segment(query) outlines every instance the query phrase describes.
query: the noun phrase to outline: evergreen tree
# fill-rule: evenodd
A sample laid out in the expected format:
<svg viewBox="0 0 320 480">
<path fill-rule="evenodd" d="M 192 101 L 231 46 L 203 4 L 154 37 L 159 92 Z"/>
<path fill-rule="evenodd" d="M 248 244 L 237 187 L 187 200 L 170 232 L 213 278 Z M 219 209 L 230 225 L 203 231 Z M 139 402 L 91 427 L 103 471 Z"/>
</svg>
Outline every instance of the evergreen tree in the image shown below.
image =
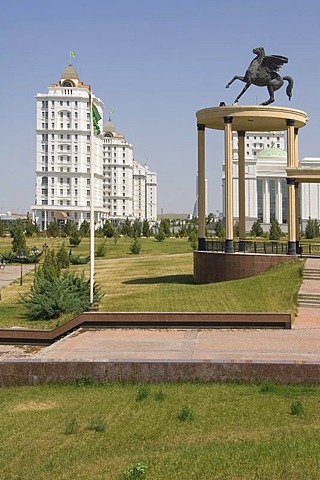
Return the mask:
<svg viewBox="0 0 320 480">
<path fill-rule="evenodd" d="M 70 258 L 67 250 L 64 243 L 62 245 L 57 252 L 57 261 L 59 264 L 61 268 L 68 268 L 70 264 Z"/>
<path fill-rule="evenodd" d="M 270 240 L 280 240 L 281 236 L 282 238 L 282 233 L 281 228 L 279 224 L 278 220 L 273 220 L 270 226 L 269 237 Z"/>
<path fill-rule="evenodd" d="M 90 224 L 85 220 L 84 220 L 81 225 L 79 230 L 80 234 L 82 237 L 86 237 L 89 236 L 90 228 Z"/>
<path fill-rule="evenodd" d="M 305 228 L 305 235 L 307 239 L 311 239 L 315 238 L 319 236 L 319 226 L 317 220 L 313 220 L 309 217 L 308 221 Z"/>
<path fill-rule="evenodd" d="M 76 247 L 80 245 L 82 238 L 78 229 L 76 225 L 74 225 L 71 230 L 69 238 L 69 241 L 70 245 Z"/>
<path fill-rule="evenodd" d="M 132 228 L 130 220 L 127 217 L 125 221 L 122 225 L 121 228 L 121 233 L 126 236 L 131 237 L 133 236 Z"/>
<path fill-rule="evenodd" d="M 220 220 L 218 220 L 215 224 L 215 228 L 216 236 L 220 239 L 224 238 L 225 236 L 225 228 L 223 222 Z"/>
<path fill-rule="evenodd" d="M 264 233 L 260 223 L 259 220 L 257 220 L 252 224 L 250 232 L 250 236 L 257 237 L 262 237 Z"/>
<path fill-rule="evenodd" d="M 145 219 L 143 222 L 142 227 L 142 235 L 145 237 L 150 237 L 151 233 L 150 226 L 148 220 Z"/>
<path fill-rule="evenodd" d="M 132 233 L 134 238 L 138 238 L 141 237 L 142 230 L 142 226 L 141 222 L 137 219 L 134 220 L 132 227 Z"/>
<path fill-rule="evenodd" d="M 160 223 L 159 230 L 162 230 L 164 232 L 165 236 L 170 237 L 171 235 L 170 223 L 170 219 L 166 218 L 162 219 L 161 219 Z"/>
<path fill-rule="evenodd" d="M 21 251 L 27 252 L 26 238 L 24 234 L 24 230 L 22 225 L 19 221 L 11 228 L 12 244 L 12 251 L 16 253 L 17 253 Z"/>
<path fill-rule="evenodd" d="M 103 227 L 103 235 L 109 238 L 113 237 L 114 233 L 114 228 L 110 221 L 107 220 L 104 224 Z"/>
<path fill-rule="evenodd" d="M 60 228 L 59 224 L 56 219 L 54 219 L 48 224 L 47 229 L 47 233 L 49 237 L 51 237 L 55 238 L 60 236 Z"/>
</svg>

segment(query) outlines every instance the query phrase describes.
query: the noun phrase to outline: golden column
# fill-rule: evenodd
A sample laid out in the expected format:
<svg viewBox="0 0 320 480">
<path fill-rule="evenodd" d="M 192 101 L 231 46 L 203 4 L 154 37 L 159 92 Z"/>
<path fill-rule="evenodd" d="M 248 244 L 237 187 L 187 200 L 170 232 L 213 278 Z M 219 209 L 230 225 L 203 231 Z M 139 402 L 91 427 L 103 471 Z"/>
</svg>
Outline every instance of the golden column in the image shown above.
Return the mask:
<svg viewBox="0 0 320 480">
<path fill-rule="evenodd" d="M 296 253 L 299 253 L 300 248 L 300 223 L 299 219 L 300 217 L 299 196 L 299 183 L 295 181 L 295 192 L 296 214 Z M 294 134 L 295 156 L 295 168 L 298 168 L 298 135 L 299 129 L 295 127 Z"/>
<path fill-rule="evenodd" d="M 198 251 L 206 251 L 205 232 L 205 125 L 201 124 L 197 124 L 198 132 L 198 200 L 198 219 L 199 223 L 198 242 Z"/>
<path fill-rule="evenodd" d="M 239 251 L 245 252 L 245 237 L 246 233 L 245 224 L 245 131 L 238 131 L 238 172 L 239 194 Z"/>
<path fill-rule="evenodd" d="M 296 196 L 295 179 L 287 179 L 288 191 L 288 255 L 296 255 L 296 231 L 297 233 L 296 224 Z M 287 127 L 287 165 L 289 169 L 295 167 L 296 160 L 295 147 L 295 137 L 294 120 L 287 119 L 286 123 Z"/>
<path fill-rule="evenodd" d="M 226 226 L 225 253 L 234 253 L 233 234 L 233 166 L 232 143 L 232 117 L 226 116 L 224 119 L 225 147 L 225 211 L 226 219 L 225 217 Z"/>
</svg>

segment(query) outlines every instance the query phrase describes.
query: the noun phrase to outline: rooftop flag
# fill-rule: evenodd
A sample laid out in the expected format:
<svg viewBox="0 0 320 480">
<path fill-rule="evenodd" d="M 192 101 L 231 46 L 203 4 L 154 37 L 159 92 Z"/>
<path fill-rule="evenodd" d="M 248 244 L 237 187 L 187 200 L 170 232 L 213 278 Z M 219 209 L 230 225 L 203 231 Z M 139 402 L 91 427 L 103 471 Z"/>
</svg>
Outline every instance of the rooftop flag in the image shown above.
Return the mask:
<svg viewBox="0 0 320 480">
<path fill-rule="evenodd" d="M 75 57 L 76 55 L 74 51 L 70 51 L 70 57 L 76 58 Z"/>
</svg>

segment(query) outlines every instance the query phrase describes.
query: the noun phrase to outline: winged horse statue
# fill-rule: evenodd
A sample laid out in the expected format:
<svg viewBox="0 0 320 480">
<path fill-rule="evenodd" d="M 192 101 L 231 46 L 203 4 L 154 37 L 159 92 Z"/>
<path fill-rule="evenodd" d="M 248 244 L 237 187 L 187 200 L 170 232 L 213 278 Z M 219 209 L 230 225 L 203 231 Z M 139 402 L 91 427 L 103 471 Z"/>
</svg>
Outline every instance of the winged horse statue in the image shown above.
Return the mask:
<svg viewBox="0 0 320 480">
<path fill-rule="evenodd" d="M 268 90 L 270 97 L 267 101 L 264 102 L 260 105 L 267 105 L 274 102 L 274 92 L 282 87 L 285 79 L 288 83 L 286 93 L 290 100 L 292 95 L 293 83 L 292 77 L 288 76 L 281 77 L 277 72 L 284 64 L 288 63 L 288 58 L 283 56 L 274 55 L 268 56 L 265 55 L 265 51 L 263 47 L 258 47 L 253 49 L 253 52 L 256 56 L 250 64 L 244 76 L 234 76 L 232 80 L 226 85 L 227 89 L 236 80 L 240 80 L 246 84 L 245 86 L 233 103 L 237 103 L 241 97 L 252 84 L 258 86 L 266 86 Z"/>
</svg>

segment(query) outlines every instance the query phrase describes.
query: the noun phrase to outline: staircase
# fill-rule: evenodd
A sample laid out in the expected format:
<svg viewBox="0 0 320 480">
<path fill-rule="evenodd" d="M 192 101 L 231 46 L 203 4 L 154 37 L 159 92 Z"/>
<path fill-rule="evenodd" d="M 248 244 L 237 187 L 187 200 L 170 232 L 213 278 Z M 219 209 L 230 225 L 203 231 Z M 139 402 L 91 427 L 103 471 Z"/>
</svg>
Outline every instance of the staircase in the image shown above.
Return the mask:
<svg viewBox="0 0 320 480">
<path fill-rule="evenodd" d="M 304 282 L 303 286 L 305 288 L 301 288 L 298 294 L 298 305 L 301 307 L 320 308 L 320 268 L 305 268 L 303 272 Z M 313 283 L 313 288 L 307 288 L 309 281 Z M 318 286 L 314 287 L 319 281 Z"/>
</svg>

